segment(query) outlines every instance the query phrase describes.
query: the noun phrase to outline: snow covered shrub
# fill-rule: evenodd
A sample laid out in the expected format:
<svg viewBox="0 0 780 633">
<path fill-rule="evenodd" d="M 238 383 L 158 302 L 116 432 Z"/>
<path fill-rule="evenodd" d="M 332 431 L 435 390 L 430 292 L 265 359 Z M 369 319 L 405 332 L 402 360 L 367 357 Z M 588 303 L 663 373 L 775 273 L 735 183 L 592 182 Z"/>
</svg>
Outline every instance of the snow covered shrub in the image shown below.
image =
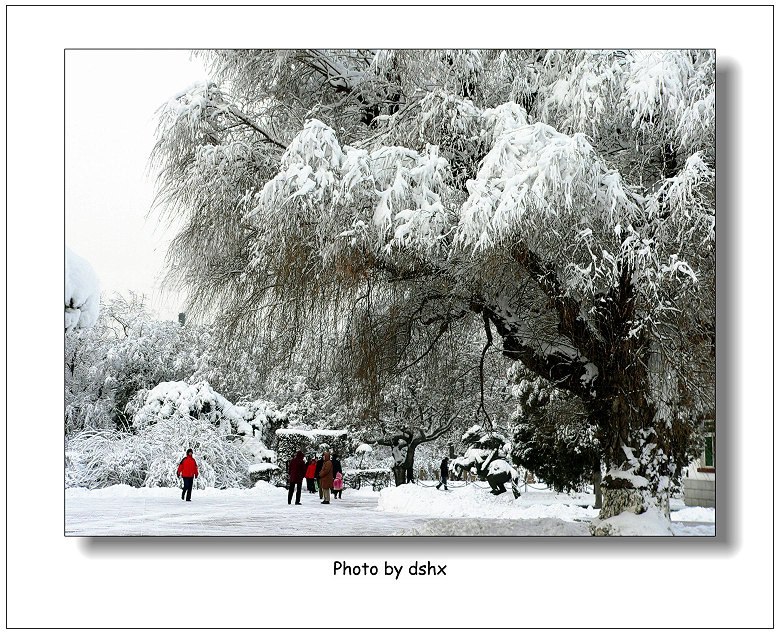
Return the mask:
<svg viewBox="0 0 780 633">
<path fill-rule="evenodd" d="M 66 432 L 73 433 L 84 428 L 115 428 L 129 431 L 130 421 L 126 407 L 140 390 L 149 389 L 164 381 L 187 379 L 204 363 L 212 361 L 208 351 L 211 346 L 210 331 L 206 328 L 182 326 L 177 322 L 157 320 L 147 312 L 142 300 L 134 296 L 127 299 L 117 294 L 105 302 L 96 325 L 88 330 L 76 330 L 67 336 L 65 344 Z"/>
<path fill-rule="evenodd" d="M 85 429 L 70 438 L 66 438 L 65 453 L 65 487 L 100 488 L 120 484 L 125 484 L 138 487 L 144 484 L 147 465 L 143 456 L 135 450 L 134 437 L 126 433 L 108 429 Z"/>
<path fill-rule="evenodd" d="M 312 438 L 307 431 L 300 429 L 277 429 L 276 434 L 276 451 L 278 463 L 284 466 L 293 458 L 298 450 L 303 451 L 308 458 L 315 452 L 312 446 Z"/>
<path fill-rule="evenodd" d="M 281 414 L 264 401 L 256 401 L 245 406 L 235 406 L 204 382 L 193 385 L 183 382 L 168 382 L 138 394 L 131 407 L 133 414 L 133 433 L 126 433 L 107 429 L 82 431 L 67 440 L 66 457 L 66 486 L 102 487 L 121 483 L 133 486 L 177 486 L 176 469 L 187 448 L 192 448 L 200 471 L 198 485 L 202 487 L 245 487 L 254 481 L 249 475 L 260 470 L 274 472 L 276 465 L 271 463 L 274 455 L 253 432 L 252 421 L 261 427 L 264 420 L 281 418 Z"/>
<path fill-rule="evenodd" d="M 199 468 L 198 487 L 246 487 L 249 483 L 248 470 L 249 458 L 241 449 L 240 444 L 227 441 L 218 429 L 205 420 L 169 418 L 148 426 L 136 435 L 105 429 L 99 430 L 87 429 L 67 440 L 65 477 L 66 487 L 100 488 L 123 483 L 135 487 L 173 487 L 178 485 L 177 468 L 187 448 L 192 448 Z"/>
<path fill-rule="evenodd" d="M 260 481 L 265 481 L 270 483 L 273 479 L 278 479 L 281 481 L 282 477 L 281 470 L 277 464 L 265 463 L 251 464 L 247 469 L 251 481 L 253 485 Z"/>
<path fill-rule="evenodd" d="M 348 432 L 344 430 L 336 430 L 316 429 L 312 430 L 296 429 L 278 429 L 276 432 L 278 464 L 284 465 L 293 458 L 296 452 L 301 449 L 308 458 L 314 454 L 320 456 L 326 449 L 332 455 L 346 456 L 348 448 Z"/>
<path fill-rule="evenodd" d="M 235 411 L 244 421 L 237 421 L 237 432 L 242 435 L 249 436 L 255 436 L 267 446 L 273 445 L 276 437 L 276 430 L 285 427 L 289 422 L 289 416 L 287 412 L 279 409 L 274 402 L 260 399 L 248 402 L 240 401 L 235 405 Z"/>
<path fill-rule="evenodd" d="M 178 485 L 176 470 L 187 448 L 192 448 L 199 470 L 198 486 L 219 488 L 246 487 L 250 484 L 248 469 L 251 459 L 242 449 L 242 444 L 225 426 L 215 425 L 208 420 L 181 416 L 173 416 L 145 426 L 132 440 L 132 446 L 136 455 L 140 456 L 146 466 L 143 486 L 154 487 L 169 487 Z"/>
<path fill-rule="evenodd" d="M 180 381 L 162 383 L 150 391 L 139 393 L 131 408 L 134 412 L 133 425 L 140 436 L 147 434 L 161 444 L 170 445 L 164 434 L 168 432 L 178 437 L 180 452 L 188 447 L 208 447 L 204 459 L 211 460 L 204 473 L 204 483 L 221 487 L 248 484 L 249 464 L 270 463 L 274 455 L 261 440 L 266 425 L 281 424 L 286 418 L 269 402 L 260 400 L 236 406 L 218 393 L 206 381 L 192 384 Z"/>
<path fill-rule="evenodd" d="M 319 453 L 324 450 L 328 450 L 332 456 L 336 455 L 343 458 L 350 452 L 349 435 L 347 431 L 342 429 L 312 429 L 310 432 L 313 438 L 313 443 Z"/>
</svg>

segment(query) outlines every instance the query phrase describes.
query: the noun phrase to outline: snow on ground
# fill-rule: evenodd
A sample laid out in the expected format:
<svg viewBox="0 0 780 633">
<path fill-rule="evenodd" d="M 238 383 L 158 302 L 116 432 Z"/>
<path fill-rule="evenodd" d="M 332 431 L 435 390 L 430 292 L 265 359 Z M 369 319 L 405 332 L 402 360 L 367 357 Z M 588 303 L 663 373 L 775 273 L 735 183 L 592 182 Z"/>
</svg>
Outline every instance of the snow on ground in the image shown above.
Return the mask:
<svg viewBox="0 0 780 633">
<path fill-rule="evenodd" d="M 589 521 L 598 515 L 598 510 L 592 509 L 593 495 L 570 495 L 557 494 L 546 489 L 542 491 L 530 490 L 516 500 L 510 491 L 499 495 L 491 495 L 489 486 L 481 482 L 464 485 L 464 482 L 452 482 L 447 492 L 435 489 L 435 482 L 424 482 L 421 486 L 409 487 L 387 488 L 381 491 L 378 508 L 384 512 L 428 515 L 440 518 L 453 518 L 457 517 L 507 519 L 560 519 L 564 521 Z"/>
<path fill-rule="evenodd" d="M 589 536 L 589 523 L 599 512 L 592 508 L 593 494 L 557 494 L 552 491 L 529 489 L 516 501 L 510 492 L 497 496 L 492 495 L 483 483 L 469 484 L 453 482 L 449 491 L 437 490 L 432 482 L 374 491 L 348 489 L 341 500 L 331 500 L 330 506 L 320 504 L 318 496 L 303 491 L 301 506 L 287 505 L 287 491 L 260 481 L 253 489 L 193 490 L 193 502 L 182 502 L 178 488 L 134 488 L 123 485 L 94 490 L 75 488 L 66 490 L 66 534 L 82 536 L 167 535 L 248 536 L 367 536 L 394 535 L 419 536 Z M 680 500 L 672 500 L 672 532 L 678 536 L 714 536 L 714 509 L 684 507 Z"/>
</svg>

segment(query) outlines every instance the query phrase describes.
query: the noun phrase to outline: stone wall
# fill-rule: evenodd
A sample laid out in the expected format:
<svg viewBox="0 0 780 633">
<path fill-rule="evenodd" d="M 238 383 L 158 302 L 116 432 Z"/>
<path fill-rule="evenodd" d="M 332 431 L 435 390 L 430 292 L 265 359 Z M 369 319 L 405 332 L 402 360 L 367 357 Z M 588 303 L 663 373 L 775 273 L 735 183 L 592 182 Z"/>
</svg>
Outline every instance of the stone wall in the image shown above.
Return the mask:
<svg viewBox="0 0 780 633">
<path fill-rule="evenodd" d="M 715 507 L 715 492 L 716 488 L 715 481 L 715 475 L 707 473 L 696 473 L 700 476 L 693 478 L 683 478 L 684 498 L 684 502 L 688 506 Z"/>
</svg>

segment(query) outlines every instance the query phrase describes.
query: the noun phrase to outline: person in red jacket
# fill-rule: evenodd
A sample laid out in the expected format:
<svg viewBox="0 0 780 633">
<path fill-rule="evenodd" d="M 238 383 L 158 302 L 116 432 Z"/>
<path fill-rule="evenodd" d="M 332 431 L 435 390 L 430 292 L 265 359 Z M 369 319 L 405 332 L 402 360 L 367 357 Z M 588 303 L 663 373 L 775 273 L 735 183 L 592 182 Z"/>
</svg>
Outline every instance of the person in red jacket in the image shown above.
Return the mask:
<svg viewBox="0 0 780 633">
<path fill-rule="evenodd" d="M 295 505 L 301 505 L 302 482 L 306 472 L 306 465 L 303 452 L 299 450 L 294 459 L 290 462 L 288 472 L 289 477 L 288 494 L 288 504 L 291 504 L 294 489 L 297 488 Z"/>
<path fill-rule="evenodd" d="M 310 460 L 306 470 L 305 476 L 307 481 L 307 489 L 309 493 L 316 493 L 315 481 L 316 461 L 313 456 Z"/>
<path fill-rule="evenodd" d="M 185 492 L 186 494 L 186 501 L 191 501 L 191 496 L 194 478 L 198 478 L 198 469 L 197 464 L 192 455 L 194 451 L 190 448 L 186 450 L 186 455 L 179 464 L 177 471 L 177 476 L 183 478 L 182 500 L 185 500 Z"/>
</svg>

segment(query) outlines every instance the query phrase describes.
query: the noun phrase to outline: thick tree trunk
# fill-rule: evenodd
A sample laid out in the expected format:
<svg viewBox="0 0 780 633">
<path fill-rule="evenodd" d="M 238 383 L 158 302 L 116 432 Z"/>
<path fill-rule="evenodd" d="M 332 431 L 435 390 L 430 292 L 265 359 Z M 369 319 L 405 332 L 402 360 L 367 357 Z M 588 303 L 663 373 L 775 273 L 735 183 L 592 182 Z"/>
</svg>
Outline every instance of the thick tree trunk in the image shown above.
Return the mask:
<svg viewBox="0 0 780 633">
<path fill-rule="evenodd" d="M 398 454 L 401 460 L 397 459 L 392 469 L 396 486 L 414 482 L 413 467 L 414 469 L 414 460 L 416 447 L 420 442 L 411 439 L 404 448 L 403 452 Z"/>
<path fill-rule="evenodd" d="M 602 482 L 601 467 L 599 463 L 594 470 L 593 477 L 594 492 L 595 498 L 594 509 L 601 509 L 603 505 Z"/>
<path fill-rule="evenodd" d="M 604 489 L 604 502 L 598 518 L 590 526 L 591 533 L 595 536 L 673 536 L 669 517 L 669 505 L 668 494 L 660 493 L 647 487 L 622 487 L 608 484 Z M 606 484 L 609 480 L 609 473 L 605 479 Z"/>
<path fill-rule="evenodd" d="M 397 486 L 403 485 L 406 481 L 406 469 L 403 463 L 402 464 L 398 464 L 393 467 L 393 472 L 395 484 Z"/>
<path fill-rule="evenodd" d="M 396 486 L 414 482 L 414 459 L 417 442 L 413 441 L 408 445 L 405 458 L 402 462 L 395 464 L 393 468 L 394 477 Z"/>
<path fill-rule="evenodd" d="M 616 367 L 611 368 L 612 381 L 593 403 L 591 409 L 600 427 L 608 471 L 601 484 L 603 500 L 598 519 L 590 526 L 593 535 L 671 535 L 669 516 L 668 489 L 661 483 L 668 480 L 669 458 L 659 449 L 654 428 L 656 413 L 655 407 L 647 400 L 647 375 L 639 363 L 634 362 L 632 368 L 621 371 Z"/>
</svg>

